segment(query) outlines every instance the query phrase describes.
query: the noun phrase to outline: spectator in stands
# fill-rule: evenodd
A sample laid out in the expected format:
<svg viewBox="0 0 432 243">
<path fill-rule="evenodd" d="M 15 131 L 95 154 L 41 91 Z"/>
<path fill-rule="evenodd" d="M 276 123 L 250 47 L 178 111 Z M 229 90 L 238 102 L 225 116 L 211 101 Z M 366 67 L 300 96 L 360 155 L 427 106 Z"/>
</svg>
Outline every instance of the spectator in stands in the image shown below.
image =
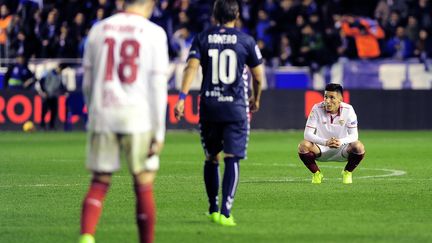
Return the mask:
<svg viewBox="0 0 432 243">
<path fill-rule="evenodd" d="M 324 31 L 324 24 L 320 17 L 317 13 L 313 13 L 308 17 L 308 21 L 314 31 L 314 32 L 322 34 Z"/>
<path fill-rule="evenodd" d="M 20 29 L 17 35 L 14 39 L 11 40 L 9 51 L 10 51 L 9 55 L 12 56 L 24 55 L 26 59 L 30 58 L 35 52 L 37 47 L 35 42 L 30 40 L 27 36 L 27 35 L 23 29 Z"/>
<path fill-rule="evenodd" d="M 414 53 L 419 59 L 420 61 L 421 62 L 425 64 L 425 68 L 426 70 L 430 70 L 428 59 L 432 57 L 432 39 L 429 33 L 426 29 L 421 29 L 419 32 L 419 37 L 417 41 Z"/>
<path fill-rule="evenodd" d="M 114 7 L 111 0 L 110 1 L 106 0 L 98 0 L 98 5 L 97 9 L 98 9 L 102 8 L 104 11 L 104 13 L 111 13 L 113 11 Z M 123 2 L 123 6 L 124 8 L 124 4 Z"/>
<path fill-rule="evenodd" d="M 187 25 L 183 25 L 179 27 L 179 28 L 174 34 L 173 36 L 172 43 L 174 50 L 177 54 L 178 57 L 180 61 L 185 62 L 186 62 L 188 56 L 189 50 L 192 44 L 193 39 L 193 35 L 192 35 L 188 26 Z"/>
<path fill-rule="evenodd" d="M 411 41 L 411 42 L 416 43 L 416 42 L 418 38 L 419 28 L 418 21 L 414 15 L 409 15 L 407 20 L 407 24 L 405 29 L 406 35 Z"/>
<path fill-rule="evenodd" d="M 40 57 L 45 58 L 51 58 L 56 56 L 55 48 L 54 44 L 57 37 L 57 32 L 59 27 L 57 23 L 58 16 L 58 12 L 55 8 L 48 13 L 46 22 L 41 25 L 39 38 L 41 43 L 41 50 Z"/>
<path fill-rule="evenodd" d="M 69 33 L 69 29 L 67 25 L 67 23 L 63 23 L 61 27 L 60 28 L 60 34 L 56 39 L 54 45 L 54 46 L 56 53 L 55 57 L 62 58 L 77 58 L 78 44 L 77 40 Z"/>
<path fill-rule="evenodd" d="M 8 56 L 8 39 L 7 30 L 10 24 L 12 19 L 12 15 L 10 15 L 7 5 L 4 4 L 0 6 L 0 58 L 7 58 Z"/>
<path fill-rule="evenodd" d="M 78 42 L 80 42 L 84 35 L 85 35 L 87 28 L 85 21 L 85 17 L 83 13 L 82 12 L 78 12 L 74 18 L 74 20 L 72 24 L 70 25 L 69 29 L 69 33 L 71 38 Z"/>
<path fill-rule="evenodd" d="M 7 52 L 6 58 L 10 58 L 14 53 L 11 53 L 10 49 L 12 40 L 14 40 L 18 35 L 18 34 L 22 29 L 22 24 L 21 17 L 18 15 L 13 15 L 12 18 L 11 22 L 8 27 L 7 32 L 7 40 L 8 38 L 7 46 L 8 54 Z"/>
<path fill-rule="evenodd" d="M 92 21 L 91 22 L 91 26 L 92 26 L 96 23 L 100 21 L 105 18 L 105 10 L 103 8 L 99 8 L 98 10 L 97 8 L 96 15 Z"/>
<path fill-rule="evenodd" d="M 45 123 L 45 117 L 49 111 L 51 113 L 49 123 L 49 129 L 54 130 L 58 112 L 58 100 L 59 96 L 66 93 L 66 89 L 63 83 L 62 78 L 62 71 L 67 65 L 61 64 L 55 68 L 47 72 L 41 79 L 37 81 L 35 87 L 38 93 L 42 98 L 43 101 L 42 106 L 42 113 L 41 128 L 44 129 L 46 128 Z"/>
<path fill-rule="evenodd" d="M 273 41 L 272 37 L 269 33 L 272 24 L 267 13 L 262 9 L 261 8 L 258 12 L 258 21 L 256 25 L 256 39 L 261 40 L 264 42 L 265 46 L 270 47 L 273 45 Z"/>
<path fill-rule="evenodd" d="M 377 5 L 374 12 L 374 16 L 380 25 L 384 26 L 390 14 L 390 8 L 386 0 L 380 0 Z"/>
<path fill-rule="evenodd" d="M 429 0 L 418 0 L 417 4 L 416 5 L 413 10 L 416 15 L 418 19 L 419 25 L 422 27 L 420 28 L 425 28 L 427 29 L 432 27 L 432 22 L 431 15 L 432 9 Z"/>
<path fill-rule="evenodd" d="M 325 46 L 324 47 L 324 42 L 321 34 L 314 31 L 314 30 L 308 23 L 302 30 L 302 38 L 300 50 L 300 53 L 297 59 L 297 63 L 301 65 L 308 66 L 311 68 L 311 72 L 315 72 L 324 65 L 329 64 L 328 56 L 329 58 L 328 52 Z"/>
<path fill-rule="evenodd" d="M 278 57 L 277 55 L 278 65 L 281 66 L 287 66 L 291 65 L 292 61 L 292 50 L 290 45 L 290 41 L 289 37 L 286 34 L 282 34 L 280 37 L 279 44 Z"/>
<path fill-rule="evenodd" d="M 396 30 L 398 26 L 402 25 L 402 22 L 399 11 L 394 10 L 392 11 L 391 12 L 389 18 L 385 24 L 384 25 L 385 35 L 388 37 L 394 36 L 396 34 Z"/>
<path fill-rule="evenodd" d="M 258 48 L 259 48 L 264 60 L 263 60 L 265 65 L 271 66 L 272 64 L 271 60 L 272 58 L 272 49 L 269 47 L 272 45 L 267 45 L 266 42 L 260 39 L 258 41 L 257 39 L 257 44 Z"/>
<path fill-rule="evenodd" d="M 276 23 L 276 32 L 282 33 L 281 32 L 287 33 L 289 31 L 296 21 L 296 16 L 293 9 L 294 5 L 294 1 L 292 0 L 281 0 L 278 7 L 275 11 L 275 16 L 273 17 Z"/>
<path fill-rule="evenodd" d="M 405 33 L 405 29 L 403 26 L 399 26 L 396 30 L 396 36 L 393 37 L 388 40 L 386 44 L 386 51 L 389 56 L 395 59 L 399 60 L 403 60 L 405 59 L 413 56 L 414 46 L 412 41 L 407 37 Z"/>
<path fill-rule="evenodd" d="M 124 10 L 125 4 L 125 0 L 115 0 L 115 6 L 112 13 L 113 14 L 117 13 Z"/>
<path fill-rule="evenodd" d="M 342 30 L 346 36 L 349 36 L 354 38 L 357 50 L 357 54 L 359 58 L 365 59 L 370 58 L 376 58 L 380 56 L 381 52 L 378 40 L 384 38 L 385 36 L 383 29 L 379 26 L 377 22 L 373 20 L 364 18 L 354 18 L 353 16 L 349 16 L 343 19 L 342 26 Z"/>
<path fill-rule="evenodd" d="M 33 77 L 33 73 L 29 70 L 27 61 L 24 55 L 22 54 L 21 54 L 16 57 L 16 63 L 13 64 L 9 66 L 7 72 L 5 73 L 4 80 L 6 80 L 5 85 L 5 89 L 16 90 L 21 90 L 26 89 L 34 82 Z"/>
</svg>

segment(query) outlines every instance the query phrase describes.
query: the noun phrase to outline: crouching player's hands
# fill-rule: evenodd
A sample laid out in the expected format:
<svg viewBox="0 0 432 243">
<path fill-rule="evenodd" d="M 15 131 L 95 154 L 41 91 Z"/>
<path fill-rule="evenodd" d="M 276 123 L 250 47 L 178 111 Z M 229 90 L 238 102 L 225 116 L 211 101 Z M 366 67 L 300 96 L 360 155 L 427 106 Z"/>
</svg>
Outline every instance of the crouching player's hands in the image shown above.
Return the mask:
<svg viewBox="0 0 432 243">
<path fill-rule="evenodd" d="M 327 139 L 326 145 L 330 147 L 331 148 L 338 148 L 342 145 L 341 144 L 340 140 L 334 137 L 330 138 L 328 141 Z"/>
</svg>

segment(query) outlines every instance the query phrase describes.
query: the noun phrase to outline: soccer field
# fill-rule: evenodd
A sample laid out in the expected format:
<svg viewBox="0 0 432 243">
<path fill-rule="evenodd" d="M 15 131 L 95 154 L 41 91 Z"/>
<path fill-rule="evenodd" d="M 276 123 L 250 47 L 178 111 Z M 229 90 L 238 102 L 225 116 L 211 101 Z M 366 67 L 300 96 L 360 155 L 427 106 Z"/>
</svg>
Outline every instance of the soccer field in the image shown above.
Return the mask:
<svg viewBox="0 0 432 243">
<path fill-rule="evenodd" d="M 345 163 L 319 163 L 325 176 L 323 184 L 315 185 L 310 183 L 311 174 L 303 165 L 296 154 L 297 144 L 302 138 L 302 132 L 256 132 L 252 131 L 248 152 L 248 159 L 241 162 L 241 178 L 233 210 L 238 226 L 231 228 L 222 227 L 208 222 L 204 214 L 208 208 L 202 177 L 203 154 L 197 132 L 168 132 L 160 170 L 155 186 L 157 206 L 156 242 L 255 242 L 432 242 L 432 169 L 432 131 L 393 132 L 369 131 L 360 131 L 360 138 L 367 148 L 366 157 L 354 173 L 352 185 L 343 185 L 340 173 Z M 84 166 L 86 133 L 44 133 L 38 132 L 31 134 L 2 132 L 0 138 L 0 243 L 20 242 L 77 242 L 81 201 L 88 187 L 89 175 Z M 104 205 L 104 210 L 97 230 L 96 239 L 98 243 L 137 242 L 132 184 L 125 165 L 116 175 Z"/>
</svg>

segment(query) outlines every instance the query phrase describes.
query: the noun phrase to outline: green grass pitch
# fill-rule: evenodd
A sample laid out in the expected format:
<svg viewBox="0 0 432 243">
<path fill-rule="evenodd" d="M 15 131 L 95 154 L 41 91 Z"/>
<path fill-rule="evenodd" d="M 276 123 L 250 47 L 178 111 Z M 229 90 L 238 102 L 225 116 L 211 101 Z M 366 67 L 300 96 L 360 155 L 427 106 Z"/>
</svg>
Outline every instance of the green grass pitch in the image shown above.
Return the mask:
<svg viewBox="0 0 432 243">
<path fill-rule="evenodd" d="M 203 154 L 197 132 L 168 132 L 160 170 L 155 186 L 157 210 L 156 242 L 233 242 L 432 242 L 432 131 L 388 131 L 360 131 L 360 138 L 366 146 L 367 155 L 353 175 L 353 185 L 342 185 L 340 173 L 345 163 L 319 163 L 325 176 L 324 183 L 314 186 L 310 182 L 311 175 L 299 160 L 296 152 L 297 144 L 302 139 L 302 132 L 264 132 L 252 131 L 248 151 L 248 159 L 241 162 L 241 178 L 233 209 L 238 227 L 228 228 L 212 224 L 204 216 L 207 206 L 202 176 Z M 81 201 L 88 187 L 89 175 L 84 168 L 86 134 L 82 133 L 47 133 L 37 132 L 32 134 L 1 132 L 0 137 L 0 243 L 51 242 L 77 242 Z M 134 214 L 134 197 L 131 180 L 123 163 L 123 169 L 115 175 L 112 186 L 105 201 L 103 214 L 99 223 L 96 238 L 98 243 L 137 242 Z"/>
</svg>

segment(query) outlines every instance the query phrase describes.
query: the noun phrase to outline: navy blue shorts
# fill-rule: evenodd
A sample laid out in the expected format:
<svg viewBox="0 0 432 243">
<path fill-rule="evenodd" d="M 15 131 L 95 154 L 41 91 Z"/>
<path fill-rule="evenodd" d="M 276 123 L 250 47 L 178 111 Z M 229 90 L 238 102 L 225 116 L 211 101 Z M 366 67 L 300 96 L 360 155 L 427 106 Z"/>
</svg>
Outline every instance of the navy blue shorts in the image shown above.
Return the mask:
<svg viewBox="0 0 432 243">
<path fill-rule="evenodd" d="M 200 121 L 200 134 L 203 148 L 207 156 L 215 156 L 222 151 L 226 154 L 232 154 L 240 158 L 245 158 L 248 140 L 249 132 L 249 124 L 248 120 L 241 120 L 243 121 L 225 122 L 218 122 Z"/>
</svg>

